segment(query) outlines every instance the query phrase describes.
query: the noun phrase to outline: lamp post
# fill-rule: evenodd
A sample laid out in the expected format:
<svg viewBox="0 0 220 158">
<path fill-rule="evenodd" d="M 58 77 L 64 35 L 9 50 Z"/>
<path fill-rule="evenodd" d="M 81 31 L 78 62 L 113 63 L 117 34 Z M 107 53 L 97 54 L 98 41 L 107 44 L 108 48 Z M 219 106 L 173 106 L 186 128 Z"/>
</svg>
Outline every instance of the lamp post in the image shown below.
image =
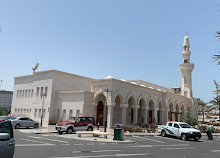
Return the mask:
<svg viewBox="0 0 220 158">
<path fill-rule="evenodd" d="M 106 110 L 105 119 L 105 123 L 104 132 L 107 132 L 107 103 L 108 97 L 108 93 L 112 93 L 108 88 L 107 86 L 107 89 L 106 89 L 103 91 L 107 93 L 106 102 Z"/>
<path fill-rule="evenodd" d="M 46 93 L 41 93 L 41 99 L 43 99 L 41 113 L 41 127 L 42 125 L 43 113 L 44 99 L 46 99 L 47 95 Z"/>
</svg>

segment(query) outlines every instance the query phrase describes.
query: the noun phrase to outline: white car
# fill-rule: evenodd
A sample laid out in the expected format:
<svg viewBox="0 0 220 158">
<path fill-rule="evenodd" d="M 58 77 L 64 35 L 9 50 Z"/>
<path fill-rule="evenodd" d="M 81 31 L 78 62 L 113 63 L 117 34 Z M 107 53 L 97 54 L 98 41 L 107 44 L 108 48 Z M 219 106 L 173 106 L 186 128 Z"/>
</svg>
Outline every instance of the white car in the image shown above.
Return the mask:
<svg viewBox="0 0 220 158">
<path fill-rule="evenodd" d="M 15 129 L 19 129 L 21 127 L 25 127 L 30 128 L 28 127 L 38 128 L 39 126 L 39 122 L 33 120 L 29 118 L 23 117 L 17 117 L 16 119 L 12 120 L 11 121 L 12 125 Z"/>
<path fill-rule="evenodd" d="M 167 122 L 166 126 L 160 125 L 158 125 L 158 132 L 164 137 L 168 135 L 173 136 L 175 136 L 182 139 L 183 140 L 188 140 L 190 138 L 194 138 L 194 140 L 198 141 L 201 137 L 201 132 L 198 130 L 193 128 L 188 124 L 183 122 L 179 122 L 172 121 L 168 122 Z"/>
<path fill-rule="evenodd" d="M 13 158 L 15 147 L 15 142 L 13 134 L 13 129 L 10 121 L 2 121 L 4 122 L 0 122 L 0 157 L 3 158 Z"/>
</svg>

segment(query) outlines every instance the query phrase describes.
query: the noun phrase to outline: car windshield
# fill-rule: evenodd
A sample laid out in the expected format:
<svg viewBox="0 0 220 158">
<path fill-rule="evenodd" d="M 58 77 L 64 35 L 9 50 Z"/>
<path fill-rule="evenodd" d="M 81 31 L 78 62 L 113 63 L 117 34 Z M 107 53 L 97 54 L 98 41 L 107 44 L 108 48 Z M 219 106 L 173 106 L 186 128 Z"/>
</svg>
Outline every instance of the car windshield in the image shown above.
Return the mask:
<svg viewBox="0 0 220 158">
<path fill-rule="evenodd" d="M 188 124 L 178 124 L 182 127 L 180 128 L 190 128 L 192 127 Z"/>
<path fill-rule="evenodd" d="M 8 119 L 6 119 L 10 121 L 11 120 L 15 120 L 16 118 L 17 117 L 12 117 Z"/>
<path fill-rule="evenodd" d="M 69 118 L 68 122 L 69 120 L 71 122 L 76 120 L 77 118 L 71 117 L 73 118 Z"/>
</svg>

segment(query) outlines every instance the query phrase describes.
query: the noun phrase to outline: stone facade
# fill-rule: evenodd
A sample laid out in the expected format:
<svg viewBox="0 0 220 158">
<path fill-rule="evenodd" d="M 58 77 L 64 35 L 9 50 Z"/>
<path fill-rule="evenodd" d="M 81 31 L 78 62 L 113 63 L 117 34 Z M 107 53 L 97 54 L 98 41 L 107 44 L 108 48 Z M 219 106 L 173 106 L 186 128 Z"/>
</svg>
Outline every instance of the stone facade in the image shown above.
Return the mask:
<svg viewBox="0 0 220 158">
<path fill-rule="evenodd" d="M 17 116 L 26 116 L 38 121 L 40 122 L 42 116 L 43 118 L 43 125 L 47 125 L 52 121 L 63 121 L 68 120 L 69 117 L 79 115 L 94 116 L 97 122 L 99 122 L 103 126 L 107 118 L 107 127 L 110 128 L 116 123 L 129 124 L 152 124 L 154 121 L 159 124 L 164 124 L 169 120 L 184 121 L 184 116 L 187 111 L 191 113 L 191 115 L 197 118 L 198 104 L 196 100 L 190 95 L 185 96 L 178 93 L 175 90 L 164 87 L 140 80 L 136 80 L 128 81 L 115 79 L 109 76 L 104 79 L 94 79 L 80 76 L 55 70 L 49 70 L 47 71 L 35 72 L 31 75 L 18 77 L 15 77 L 14 93 L 12 105 L 12 115 Z M 191 81 L 191 73 L 187 79 Z"/>
</svg>

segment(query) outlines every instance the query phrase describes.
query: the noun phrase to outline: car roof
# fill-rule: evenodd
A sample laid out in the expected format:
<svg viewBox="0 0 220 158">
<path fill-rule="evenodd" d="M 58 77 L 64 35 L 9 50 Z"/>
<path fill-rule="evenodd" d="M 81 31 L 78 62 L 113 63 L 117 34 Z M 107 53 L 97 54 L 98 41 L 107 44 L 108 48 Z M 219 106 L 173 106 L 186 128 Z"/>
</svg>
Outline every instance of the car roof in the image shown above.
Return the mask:
<svg viewBox="0 0 220 158">
<path fill-rule="evenodd" d="M 184 122 L 171 121 L 167 122 L 170 123 L 175 123 L 184 124 L 188 124 Z"/>
</svg>

